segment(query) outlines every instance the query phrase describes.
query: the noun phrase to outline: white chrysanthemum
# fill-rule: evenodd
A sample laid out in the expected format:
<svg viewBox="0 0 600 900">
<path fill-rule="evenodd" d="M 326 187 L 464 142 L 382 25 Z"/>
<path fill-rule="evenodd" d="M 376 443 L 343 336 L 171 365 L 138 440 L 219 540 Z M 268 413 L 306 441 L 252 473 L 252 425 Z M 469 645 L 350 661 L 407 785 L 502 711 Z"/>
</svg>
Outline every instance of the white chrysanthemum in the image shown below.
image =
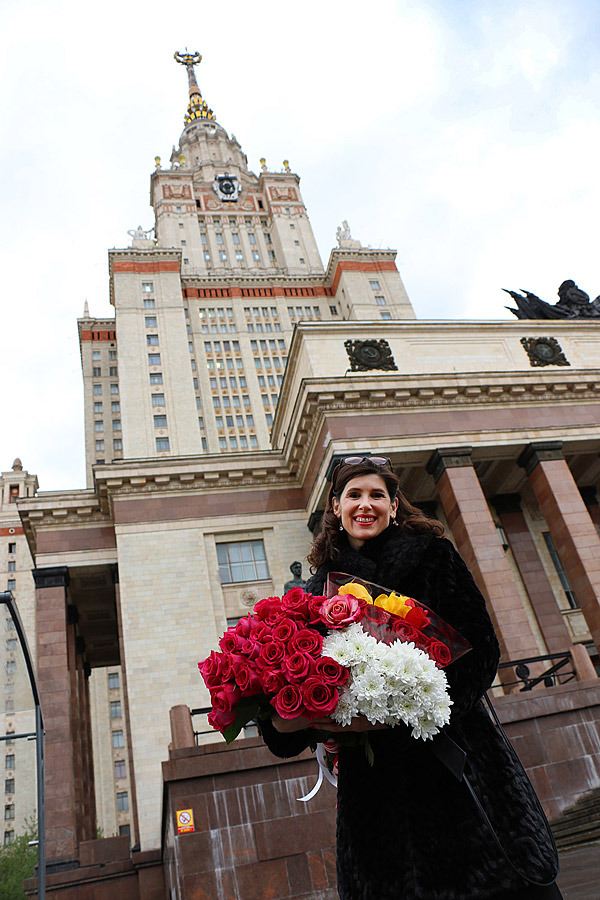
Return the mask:
<svg viewBox="0 0 600 900">
<path fill-rule="evenodd" d="M 324 639 L 323 655 L 335 659 L 350 670 L 350 678 L 341 690 L 338 705 L 333 715 L 334 720 L 343 725 L 348 725 L 353 717 L 363 715 L 373 723 L 384 723 L 392 726 L 403 723 L 411 727 L 413 737 L 425 740 L 433 737 L 450 719 L 451 700 L 448 694 L 445 673 L 439 669 L 426 653 L 413 644 L 400 641 L 387 645 L 366 633 L 357 622 L 348 627 L 332 632 Z"/>
</svg>

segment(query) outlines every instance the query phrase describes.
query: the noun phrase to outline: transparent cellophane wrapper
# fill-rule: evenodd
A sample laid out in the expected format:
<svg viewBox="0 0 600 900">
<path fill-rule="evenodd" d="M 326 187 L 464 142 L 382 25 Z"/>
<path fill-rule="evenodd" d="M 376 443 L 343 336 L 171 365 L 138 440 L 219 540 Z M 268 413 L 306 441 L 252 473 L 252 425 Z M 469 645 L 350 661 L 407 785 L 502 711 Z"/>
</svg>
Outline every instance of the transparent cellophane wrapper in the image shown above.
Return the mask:
<svg viewBox="0 0 600 900">
<path fill-rule="evenodd" d="M 388 588 L 342 572 L 329 572 L 324 593 L 329 598 L 345 592 L 339 589 L 351 583 L 364 587 L 372 599 L 365 609 L 365 614 L 360 623 L 364 631 L 370 634 L 378 640 L 389 644 L 397 640 L 413 643 L 428 654 L 440 668 L 445 668 L 470 650 L 470 643 L 433 611 L 415 599 L 398 594 Z M 371 605 L 384 595 L 401 609 L 401 614 L 394 614 L 381 606 Z"/>
</svg>

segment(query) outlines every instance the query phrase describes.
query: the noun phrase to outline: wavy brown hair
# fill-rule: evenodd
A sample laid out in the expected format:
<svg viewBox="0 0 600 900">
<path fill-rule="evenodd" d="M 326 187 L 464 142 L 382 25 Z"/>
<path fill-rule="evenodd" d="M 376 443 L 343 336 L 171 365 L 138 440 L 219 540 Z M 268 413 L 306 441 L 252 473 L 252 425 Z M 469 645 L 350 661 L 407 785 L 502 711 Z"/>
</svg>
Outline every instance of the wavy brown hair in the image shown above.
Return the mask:
<svg viewBox="0 0 600 900">
<path fill-rule="evenodd" d="M 307 558 L 312 571 L 327 562 L 334 561 L 339 554 L 343 535 L 339 529 L 340 522 L 333 510 L 332 502 L 333 496 L 339 501 L 344 489 L 349 481 L 358 476 L 376 474 L 383 479 L 391 501 L 398 498 L 398 506 L 395 518 L 396 523 L 408 534 L 434 533 L 437 537 L 444 535 L 444 526 L 438 520 L 427 517 L 421 510 L 411 504 L 400 489 L 399 479 L 389 464 L 382 466 L 370 463 L 366 457 L 362 462 L 356 465 L 349 465 L 342 462 L 334 469 L 326 507 L 322 520 L 320 532 L 316 537 Z"/>
</svg>

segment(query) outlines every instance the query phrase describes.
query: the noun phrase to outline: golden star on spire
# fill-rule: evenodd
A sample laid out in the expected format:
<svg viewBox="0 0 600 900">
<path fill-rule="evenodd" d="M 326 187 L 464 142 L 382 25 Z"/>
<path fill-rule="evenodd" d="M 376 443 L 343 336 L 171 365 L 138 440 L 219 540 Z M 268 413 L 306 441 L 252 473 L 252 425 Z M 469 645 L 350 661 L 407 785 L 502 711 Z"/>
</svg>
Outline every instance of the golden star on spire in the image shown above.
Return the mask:
<svg viewBox="0 0 600 900">
<path fill-rule="evenodd" d="M 189 103 L 186 115 L 184 117 L 184 122 L 187 125 L 196 120 L 200 119 L 216 121 L 214 113 L 203 99 L 195 76 L 194 66 L 199 64 L 202 58 L 200 53 L 196 52 L 192 53 L 186 52 L 182 53 L 178 51 L 174 55 L 175 60 L 186 67 L 188 76 L 189 88 Z"/>
</svg>

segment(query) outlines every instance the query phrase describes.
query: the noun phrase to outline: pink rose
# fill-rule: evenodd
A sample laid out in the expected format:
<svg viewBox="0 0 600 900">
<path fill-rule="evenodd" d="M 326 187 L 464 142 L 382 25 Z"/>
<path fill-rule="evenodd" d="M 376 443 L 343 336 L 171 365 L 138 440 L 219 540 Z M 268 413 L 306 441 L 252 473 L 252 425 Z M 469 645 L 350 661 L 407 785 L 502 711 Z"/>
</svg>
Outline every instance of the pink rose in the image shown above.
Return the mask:
<svg viewBox="0 0 600 900">
<path fill-rule="evenodd" d="M 426 652 L 439 668 L 444 668 L 449 665 L 452 660 L 451 650 L 442 642 L 436 639 L 432 638 L 423 649 Z"/>
<path fill-rule="evenodd" d="M 282 668 L 292 682 L 297 682 L 302 681 L 312 673 L 315 664 L 313 659 L 308 655 L 301 652 L 295 652 L 289 656 L 285 657 L 282 664 Z"/>
<path fill-rule="evenodd" d="M 211 697 L 211 702 L 213 709 L 223 712 L 231 712 L 241 698 L 241 691 L 237 685 L 230 683 L 226 683 L 210 691 Z"/>
<path fill-rule="evenodd" d="M 260 677 L 263 691 L 267 694 L 276 694 L 283 688 L 287 681 L 283 673 L 279 670 L 269 669 L 260 671 Z"/>
<path fill-rule="evenodd" d="M 301 587 L 294 587 L 285 594 L 282 599 L 282 605 L 287 614 L 299 618 L 306 620 L 308 616 L 308 607 L 309 595 L 305 594 Z"/>
<path fill-rule="evenodd" d="M 263 669 L 279 668 L 285 656 L 285 647 L 281 642 L 271 641 L 262 646 L 257 662 L 257 667 Z"/>
<path fill-rule="evenodd" d="M 331 598 L 327 599 L 321 604 L 320 611 L 320 617 L 322 622 L 330 629 L 339 629 L 347 626 L 362 619 L 365 613 L 366 601 L 351 595 L 336 595 Z"/>
<path fill-rule="evenodd" d="M 214 687 L 218 686 L 228 679 L 229 676 L 224 674 L 224 668 L 225 658 L 224 654 L 211 651 L 211 654 L 204 660 L 198 663 L 198 667 L 205 683 L 208 688 Z"/>
<path fill-rule="evenodd" d="M 288 648 L 291 653 L 297 651 L 318 658 L 320 655 L 323 643 L 323 637 L 316 630 L 310 629 L 300 629 L 290 639 L 288 643 Z"/>
<path fill-rule="evenodd" d="M 216 730 L 222 732 L 235 721 L 236 715 L 234 712 L 227 712 L 213 709 L 208 715 L 208 722 L 211 727 Z"/>
<path fill-rule="evenodd" d="M 334 685 L 342 685 L 347 681 L 350 671 L 335 660 L 328 657 L 322 657 L 315 663 L 315 675 L 319 677 L 323 683 Z"/>
<path fill-rule="evenodd" d="M 302 697 L 307 711 L 314 717 L 318 718 L 331 715 L 337 706 L 338 702 L 338 693 L 335 686 L 325 683 L 316 675 L 308 678 L 301 684 Z"/>
<path fill-rule="evenodd" d="M 283 687 L 271 701 L 277 713 L 283 718 L 292 719 L 303 715 L 306 711 L 303 705 L 302 694 L 299 686 L 295 684 L 288 684 Z"/>
<path fill-rule="evenodd" d="M 294 620 L 288 617 L 282 619 L 272 630 L 272 640 L 280 642 L 287 643 L 291 637 L 298 630 L 298 626 Z"/>
</svg>

